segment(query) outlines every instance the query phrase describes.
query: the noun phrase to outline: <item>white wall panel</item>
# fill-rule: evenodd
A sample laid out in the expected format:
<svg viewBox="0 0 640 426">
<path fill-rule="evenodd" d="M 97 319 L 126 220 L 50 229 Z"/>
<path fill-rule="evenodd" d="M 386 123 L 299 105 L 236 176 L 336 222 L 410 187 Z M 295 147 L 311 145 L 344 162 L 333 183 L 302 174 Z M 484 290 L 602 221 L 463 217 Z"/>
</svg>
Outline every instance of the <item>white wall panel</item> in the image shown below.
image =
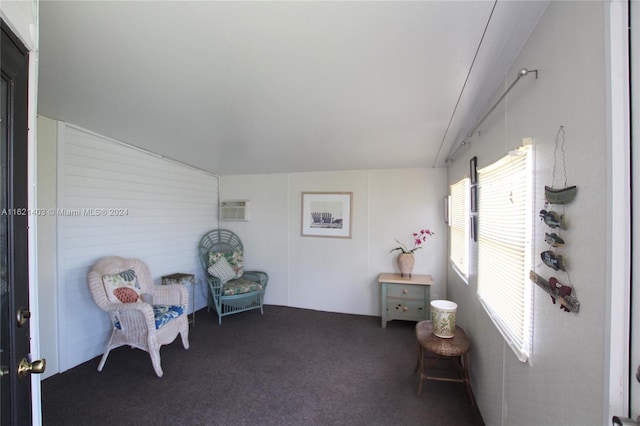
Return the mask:
<svg viewBox="0 0 640 426">
<path fill-rule="evenodd" d="M 55 215 L 39 215 L 37 219 L 37 231 L 38 299 L 43 303 L 39 303 L 40 355 L 47 360 L 47 368 L 42 376 L 42 380 L 58 373 L 58 367 L 57 302 L 57 249 L 57 242 L 56 219 Z M 57 204 L 56 195 L 57 166 L 56 159 L 56 146 L 57 122 L 53 120 L 40 116 L 37 122 L 38 129 L 37 144 L 37 208 L 42 209 L 54 208 Z"/>
<path fill-rule="evenodd" d="M 433 295 L 444 297 L 447 260 L 446 232 L 442 209 L 442 201 L 447 192 L 446 169 L 401 169 L 296 173 L 286 174 L 222 176 L 220 187 L 221 199 L 246 199 L 251 201 L 251 220 L 247 222 L 222 222 L 222 226 L 237 232 L 244 244 L 246 266 L 251 269 L 261 269 L 268 272 L 270 278 L 265 297 L 265 303 L 318 310 L 376 316 L 380 315 L 380 286 L 376 279 L 380 272 L 398 272 L 396 263 L 397 253 L 388 252 L 397 244 L 394 240 L 398 238 L 407 243 L 411 242 L 411 233 L 423 228 L 429 228 L 437 234 L 416 255 L 415 273 L 434 275 Z M 301 237 L 301 193 L 308 191 L 353 192 L 352 239 L 335 238 Z"/>
<path fill-rule="evenodd" d="M 111 255 L 142 258 L 148 264 L 155 282 L 160 284 L 161 276 L 177 272 L 195 273 L 201 283 L 204 277 L 197 256 L 197 245 L 201 237 L 207 230 L 217 227 L 218 178 L 212 175 L 134 148 L 75 127 L 60 123 L 58 134 L 58 204 L 56 210 L 58 238 L 59 358 L 59 370 L 63 371 L 102 354 L 111 329 L 108 316 L 95 305 L 87 285 L 87 274 L 91 266 L 101 257 Z M 199 309 L 206 305 L 204 285 L 198 284 L 194 308 Z M 191 301 L 189 311 L 194 309 Z"/>
</svg>

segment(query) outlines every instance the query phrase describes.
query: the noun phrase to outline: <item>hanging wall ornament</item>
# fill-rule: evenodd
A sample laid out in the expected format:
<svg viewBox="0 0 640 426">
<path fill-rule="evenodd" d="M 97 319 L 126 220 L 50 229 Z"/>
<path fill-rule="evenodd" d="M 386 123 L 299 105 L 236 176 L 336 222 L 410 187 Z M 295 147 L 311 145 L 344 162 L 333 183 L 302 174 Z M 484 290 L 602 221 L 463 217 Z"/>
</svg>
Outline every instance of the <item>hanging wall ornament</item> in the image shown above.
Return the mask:
<svg viewBox="0 0 640 426">
<path fill-rule="evenodd" d="M 539 214 L 541 218 L 544 222 L 547 225 L 551 228 L 558 228 L 562 230 L 566 230 L 567 226 L 564 220 L 564 215 L 559 214 L 554 211 L 549 211 L 542 209 Z"/>
<path fill-rule="evenodd" d="M 577 187 L 575 186 L 566 187 L 559 189 L 554 189 L 553 187 L 545 186 L 545 198 L 548 204 L 567 204 L 573 201 L 577 192 Z"/>
<path fill-rule="evenodd" d="M 545 186 L 545 199 L 547 204 L 560 204 L 562 205 L 571 203 L 577 194 L 577 186 L 567 186 L 567 179 L 566 162 L 564 146 L 565 140 L 565 134 L 564 127 L 560 126 L 555 138 L 554 157 L 554 165 L 551 186 Z M 555 185 L 558 157 L 558 149 L 559 147 L 562 157 L 562 162 L 564 177 L 564 182 L 562 187 L 556 189 Z"/>
<path fill-rule="evenodd" d="M 561 232 L 568 229 L 564 214 L 565 206 L 573 201 L 577 193 L 577 186 L 567 186 L 567 176 L 565 152 L 564 146 L 565 140 L 565 129 L 561 125 L 555 137 L 554 152 L 554 162 L 551 186 L 545 186 L 545 198 L 544 209 L 540 210 L 539 215 L 541 220 L 549 229 L 544 235 L 544 241 L 549 247 L 539 254 L 543 264 L 554 270 L 565 274 L 568 285 L 562 284 L 557 277 L 550 277 L 548 281 L 532 270 L 530 274 L 531 280 L 550 295 L 553 303 L 559 300 L 561 307 L 564 311 L 578 313 L 580 304 L 575 296 L 574 290 L 568 270 L 565 258 L 559 252 L 566 244 Z M 556 187 L 556 178 L 558 174 L 559 161 L 562 161 L 562 168 L 564 180 L 560 185 Z M 560 205 L 557 209 L 561 212 L 551 210 L 549 205 Z"/>
<path fill-rule="evenodd" d="M 533 271 L 530 271 L 530 279 L 540 288 L 546 292 L 551 296 L 551 299 L 554 304 L 558 301 L 562 310 L 568 312 L 578 313 L 580 309 L 580 303 L 576 296 L 575 291 L 572 286 L 560 283 L 558 279 L 554 277 L 550 277 L 548 281 Z"/>
<path fill-rule="evenodd" d="M 563 298 L 560 300 L 567 300 L 569 296 L 571 296 L 573 292 L 573 288 L 568 285 L 564 285 L 559 282 L 557 278 L 551 277 L 548 281 L 550 287 L 552 292 L 551 296 L 553 304 L 556 304 L 556 298 Z M 560 308 L 568 312 L 570 311 L 569 307 L 565 304 L 560 303 Z"/>
<path fill-rule="evenodd" d="M 563 256 L 558 254 L 550 250 L 548 250 L 541 253 L 541 258 L 544 264 L 553 269 L 557 271 L 559 270 L 566 271 L 566 269 Z"/>
<path fill-rule="evenodd" d="M 545 233 L 545 242 L 549 244 L 550 246 L 555 248 L 563 246 L 565 244 L 564 239 L 563 239 L 554 232 L 555 233 Z"/>
</svg>

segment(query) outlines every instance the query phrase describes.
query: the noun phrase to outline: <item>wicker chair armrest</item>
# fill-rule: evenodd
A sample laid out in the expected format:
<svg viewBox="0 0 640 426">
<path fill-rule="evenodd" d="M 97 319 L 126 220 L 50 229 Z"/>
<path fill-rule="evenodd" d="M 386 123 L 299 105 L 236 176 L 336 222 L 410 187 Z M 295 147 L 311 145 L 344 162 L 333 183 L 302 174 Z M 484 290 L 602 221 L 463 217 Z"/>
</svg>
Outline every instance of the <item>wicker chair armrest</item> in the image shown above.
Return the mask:
<svg viewBox="0 0 640 426">
<path fill-rule="evenodd" d="M 266 272 L 260 271 L 244 271 L 242 277 L 255 282 L 259 282 L 263 287 L 263 289 L 267 287 L 266 286 L 268 282 L 268 275 Z"/>
<path fill-rule="evenodd" d="M 150 304 L 142 302 L 136 302 L 134 303 L 112 303 L 109 305 L 113 306 L 112 312 L 116 314 L 121 325 L 123 332 L 148 329 L 146 330 L 151 330 L 155 329 L 155 321 L 153 309 Z"/>
<path fill-rule="evenodd" d="M 207 277 L 207 281 L 212 295 L 216 296 L 216 297 L 221 295 L 222 289 L 222 282 L 216 277 L 210 275 Z"/>
<path fill-rule="evenodd" d="M 160 285 L 154 286 L 153 299 L 153 304 L 158 305 L 178 305 L 187 306 L 189 298 L 186 286 L 179 284 L 169 284 L 167 285 Z"/>
</svg>

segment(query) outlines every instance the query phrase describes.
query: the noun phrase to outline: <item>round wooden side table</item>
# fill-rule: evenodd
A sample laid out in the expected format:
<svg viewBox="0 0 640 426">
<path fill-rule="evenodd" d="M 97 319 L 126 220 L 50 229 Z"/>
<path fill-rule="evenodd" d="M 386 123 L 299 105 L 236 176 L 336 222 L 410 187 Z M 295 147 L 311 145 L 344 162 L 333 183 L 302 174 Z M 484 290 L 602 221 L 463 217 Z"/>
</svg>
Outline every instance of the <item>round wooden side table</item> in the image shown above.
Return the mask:
<svg viewBox="0 0 640 426">
<path fill-rule="evenodd" d="M 434 335 L 431 321 L 425 320 L 416 324 L 416 335 L 419 345 L 418 360 L 415 371 L 419 371 L 419 384 L 417 396 L 421 395 L 424 380 L 438 380 L 465 383 L 471 405 L 476 403 L 470 386 L 469 377 L 468 354 L 472 348 L 470 342 L 462 328 L 456 325 L 455 333 L 453 338 L 441 338 Z"/>
</svg>

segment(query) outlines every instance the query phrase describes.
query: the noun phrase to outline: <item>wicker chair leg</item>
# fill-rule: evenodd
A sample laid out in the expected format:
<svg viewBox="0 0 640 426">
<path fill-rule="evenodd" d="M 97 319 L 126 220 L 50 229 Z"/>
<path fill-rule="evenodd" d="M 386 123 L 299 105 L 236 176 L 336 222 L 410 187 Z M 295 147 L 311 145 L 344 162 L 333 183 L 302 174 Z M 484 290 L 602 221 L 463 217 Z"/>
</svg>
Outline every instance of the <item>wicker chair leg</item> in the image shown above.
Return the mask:
<svg viewBox="0 0 640 426">
<path fill-rule="evenodd" d="M 149 352 L 154 370 L 156 374 L 159 378 L 163 376 L 163 371 L 161 367 L 161 363 L 159 351 L 159 348 L 154 350 L 150 350 Z"/>
<path fill-rule="evenodd" d="M 186 328 L 183 327 L 180 333 L 184 349 L 189 349 L 188 332 L 188 322 Z"/>
<path fill-rule="evenodd" d="M 221 300 L 219 299 L 214 298 L 215 308 L 216 313 L 218 316 L 218 324 L 221 325 L 223 313 L 224 311 L 224 306 Z"/>
<path fill-rule="evenodd" d="M 105 351 L 102 357 L 97 369 L 98 371 L 102 371 L 103 368 L 105 364 L 110 351 L 112 348 L 112 344 L 114 337 L 114 336 L 113 332 L 109 339 L 105 348 Z"/>
<path fill-rule="evenodd" d="M 150 356 L 155 373 L 159 377 L 163 377 L 163 371 L 161 367 L 160 349 L 160 345 L 155 342 L 154 339 L 148 338 L 147 341 L 148 352 Z"/>
<path fill-rule="evenodd" d="M 102 371 L 103 368 L 106 362 L 108 355 L 110 351 L 110 347 L 107 347 L 102 357 L 97 369 L 98 371 Z"/>
</svg>

